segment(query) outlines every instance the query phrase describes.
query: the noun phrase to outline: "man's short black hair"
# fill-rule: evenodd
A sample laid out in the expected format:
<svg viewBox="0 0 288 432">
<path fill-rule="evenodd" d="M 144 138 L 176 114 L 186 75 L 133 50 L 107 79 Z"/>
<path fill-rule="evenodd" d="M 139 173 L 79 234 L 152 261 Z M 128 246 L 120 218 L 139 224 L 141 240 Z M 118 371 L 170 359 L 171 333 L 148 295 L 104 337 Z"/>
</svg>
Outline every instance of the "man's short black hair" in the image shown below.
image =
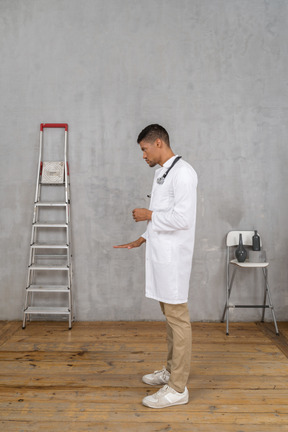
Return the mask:
<svg viewBox="0 0 288 432">
<path fill-rule="evenodd" d="M 142 130 L 138 137 L 137 142 L 138 144 L 142 141 L 154 142 L 156 139 L 160 139 L 164 141 L 167 145 L 169 148 L 170 146 L 170 142 L 168 133 L 165 129 L 165 128 L 160 125 L 156 124 L 151 124 Z"/>
</svg>

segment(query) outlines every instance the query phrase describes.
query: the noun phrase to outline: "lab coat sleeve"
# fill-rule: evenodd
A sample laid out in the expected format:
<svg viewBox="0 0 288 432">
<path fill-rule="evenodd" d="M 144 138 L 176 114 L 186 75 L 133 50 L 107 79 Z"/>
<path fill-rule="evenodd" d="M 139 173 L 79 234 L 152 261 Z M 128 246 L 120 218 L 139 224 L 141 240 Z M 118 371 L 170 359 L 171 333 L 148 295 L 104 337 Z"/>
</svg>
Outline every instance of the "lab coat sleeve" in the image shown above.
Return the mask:
<svg viewBox="0 0 288 432">
<path fill-rule="evenodd" d="M 143 238 L 146 240 L 147 240 L 148 234 L 148 228 L 146 230 L 141 236 Z M 147 221 L 147 225 L 148 227 L 148 222 Z"/>
<path fill-rule="evenodd" d="M 152 214 L 152 229 L 155 231 L 165 231 L 186 230 L 191 228 L 195 225 L 196 213 L 196 201 L 197 177 L 196 172 L 184 169 L 179 171 L 173 180 L 174 198 L 174 203 L 173 208 L 168 211 L 154 211 Z"/>
</svg>

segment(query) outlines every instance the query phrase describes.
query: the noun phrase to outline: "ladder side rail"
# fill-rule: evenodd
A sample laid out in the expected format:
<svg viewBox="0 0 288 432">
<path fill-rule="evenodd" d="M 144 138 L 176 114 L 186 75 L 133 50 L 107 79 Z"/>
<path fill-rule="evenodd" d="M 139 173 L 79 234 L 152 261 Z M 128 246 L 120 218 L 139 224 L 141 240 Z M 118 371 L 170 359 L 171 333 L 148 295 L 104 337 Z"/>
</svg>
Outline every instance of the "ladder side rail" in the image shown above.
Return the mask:
<svg viewBox="0 0 288 432">
<path fill-rule="evenodd" d="M 74 296 L 72 288 L 73 286 L 73 280 L 72 282 L 73 276 L 73 266 L 72 261 L 71 259 L 69 270 L 69 283 L 70 299 L 70 303 L 69 303 L 71 319 L 74 321 L 75 317 L 74 311 L 75 309 L 74 300 Z"/>
<path fill-rule="evenodd" d="M 36 228 L 35 225 L 36 221 L 35 220 L 35 224 L 33 220 L 31 234 L 30 246 L 34 244 L 35 243 L 35 239 L 36 235 L 35 232 Z"/>
<path fill-rule="evenodd" d="M 31 284 L 31 273 L 30 268 L 31 264 L 29 263 L 27 275 L 27 281 L 26 288 L 28 288 Z"/>
<path fill-rule="evenodd" d="M 66 221 L 66 240 L 67 246 L 70 246 L 70 237 L 69 233 L 70 235 L 69 229 L 69 225 Z"/>
<path fill-rule="evenodd" d="M 68 193 L 68 174 L 69 176 L 68 169 L 67 152 L 68 133 L 66 129 L 65 131 L 65 135 L 64 152 L 64 167 L 65 185 L 65 201 L 67 205 L 69 203 L 68 198 L 69 198 Z M 68 224 L 68 219 L 67 222 Z"/>
<path fill-rule="evenodd" d="M 39 154 L 37 174 L 36 181 L 36 186 L 34 204 L 34 208 L 32 225 L 31 234 L 29 261 L 29 268 L 35 261 L 35 251 L 31 247 L 31 246 L 35 241 L 35 236 L 37 233 L 35 232 L 36 228 L 35 229 L 34 224 L 38 219 L 38 209 L 35 203 L 39 201 L 40 195 L 40 187 L 41 189 L 40 180 L 41 174 L 43 163 L 42 165 L 43 142 L 43 129 L 40 125 L 39 148 Z M 28 267 L 27 286 L 28 288 L 31 284 L 34 276 L 34 274 Z M 29 292 L 25 295 L 27 296 L 25 304 L 25 307 L 27 307 L 26 302 L 28 303 L 29 298 Z"/>
<path fill-rule="evenodd" d="M 71 213 L 70 202 L 71 198 L 70 191 L 70 176 L 68 158 L 68 126 L 66 130 L 65 128 L 65 143 L 64 147 L 65 175 L 65 200 L 67 205 L 66 208 L 66 212 L 67 234 L 67 244 L 69 247 L 69 262 L 71 263 L 72 254 L 71 243 L 71 228 L 70 224 L 71 220 Z"/>
<path fill-rule="evenodd" d="M 66 236 L 67 246 L 70 246 L 70 237 L 69 222 L 70 208 L 69 210 L 70 205 L 69 186 L 69 176 L 68 153 L 68 127 L 65 131 L 64 152 L 64 173 L 65 179 L 64 177 L 65 185 L 65 201 L 67 205 L 66 206 L 66 222 L 67 226 L 66 231 Z M 68 261 L 68 266 L 69 264 L 69 259 Z"/>
<path fill-rule="evenodd" d="M 67 213 L 67 243 L 68 247 L 67 251 L 68 259 L 68 265 L 69 269 L 68 274 L 68 278 L 69 300 L 69 312 L 70 310 L 69 319 L 69 329 L 71 329 L 72 323 L 75 319 L 74 312 L 74 296 L 72 291 L 73 283 L 73 266 L 72 253 L 73 255 L 72 248 L 72 241 L 71 218 L 71 205 L 70 207 L 71 202 L 70 181 L 70 177 L 68 161 L 67 159 L 65 167 L 67 168 L 67 190 L 68 194 L 67 196 L 68 200 L 66 209 Z M 67 151 L 66 153 L 66 159 L 67 157 Z"/>
<path fill-rule="evenodd" d="M 38 165 L 37 176 L 36 185 L 35 198 L 34 202 L 36 203 L 39 199 L 39 188 L 40 178 L 42 167 L 42 157 L 43 139 L 43 129 L 41 130 L 40 128 L 40 141 L 39 156 Z M 33 220 L 34 222 L 34 219 Z"/>
<path fill-rule="evenodd" d="M 70 222 L 68 226 L 69 236 L 69 249 L 68 254 L 69 252 L 69 259 L 71 263 L 72 261 L 73 250 L 72 239 L 72 235 L 71 224 Z"/>
<path fill-rule="evenodd" d="M 72 240 L 71 219 L 70 195 L 70 184 L 69 171 L 68 174 L 68 196 L 69 201 L 67 207 L 67 213 L 68 211 L 67 218 L 68 223 L 67 226 L 67 247 L 68 245 L 67 254 L 69 270 L 69 285 L 70 291 L 72 286 L 73 271 L 72 264 L 73 266 L 72 257 L 73 251 Z M 71 302 L 71 308 L 73 308 L 72 301 Z"/>
<path fill-rule="evenodd" d="M 72 257 L 72 246 L 71 227 L 71 215 L 70 196 L 70 187 L 69 170 L 67 177 L 68 175 L 67 181 L 68 181 L 67 185 L 68 197 L 68 202 L 66 208 L 66 214 L 67 232 L 67 245 L 69 246 L 69 250 L 70 258 Z"/>
<path fill-rule="evenodd" d="M 29 265 L 29 266 L 35 263 L 35 249 L 31 247 L 36 243 L 37 239 L 37 232 L 38 234 L 37 228 L 33 222 L 32 226 L 31 239 L 30 248 Z M 38 217 L 37 215 L 36 217 Z M 38 216 L 38 213 L 37 214 Z"/>
</svg>

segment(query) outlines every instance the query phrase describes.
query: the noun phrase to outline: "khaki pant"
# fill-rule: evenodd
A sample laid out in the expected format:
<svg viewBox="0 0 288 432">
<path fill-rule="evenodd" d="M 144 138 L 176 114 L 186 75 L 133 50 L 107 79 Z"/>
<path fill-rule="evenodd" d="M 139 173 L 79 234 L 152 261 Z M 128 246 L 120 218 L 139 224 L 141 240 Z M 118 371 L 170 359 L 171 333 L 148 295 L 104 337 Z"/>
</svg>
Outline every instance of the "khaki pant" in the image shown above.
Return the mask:
<svg viewBox="0 0 288 432">
<path fill-rule="evenodd" d="M 188 381 L 190 370 L 192 347 L 192 332 L 188 308 L 187 303 L 181 304 L 169 304 L 160 302 L 161 309 L 166 318 L 167 338 L 168 352 L 166 369 L 171 373 L 168 385 L 178 392 L 183 392 Z"/>
</svg>

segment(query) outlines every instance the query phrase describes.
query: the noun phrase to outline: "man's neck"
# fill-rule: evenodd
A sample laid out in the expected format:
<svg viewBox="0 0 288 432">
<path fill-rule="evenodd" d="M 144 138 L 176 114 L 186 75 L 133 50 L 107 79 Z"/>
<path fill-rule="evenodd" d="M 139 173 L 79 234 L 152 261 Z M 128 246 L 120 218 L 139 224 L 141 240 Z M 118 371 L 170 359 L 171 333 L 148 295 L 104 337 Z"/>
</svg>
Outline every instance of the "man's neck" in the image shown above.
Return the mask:
<svg viewBox="0 0 288 432">
<path fill-rule="evenodd" d="M 173 149 L 170 149 L 166 152 L 165 153 L 161 158 L 161 162 L 160 160 L 159 165 L 163 166 L 168 160 L 174 156 L 175 156 L 175 155 L 172 150 Z"/>
</svg>

